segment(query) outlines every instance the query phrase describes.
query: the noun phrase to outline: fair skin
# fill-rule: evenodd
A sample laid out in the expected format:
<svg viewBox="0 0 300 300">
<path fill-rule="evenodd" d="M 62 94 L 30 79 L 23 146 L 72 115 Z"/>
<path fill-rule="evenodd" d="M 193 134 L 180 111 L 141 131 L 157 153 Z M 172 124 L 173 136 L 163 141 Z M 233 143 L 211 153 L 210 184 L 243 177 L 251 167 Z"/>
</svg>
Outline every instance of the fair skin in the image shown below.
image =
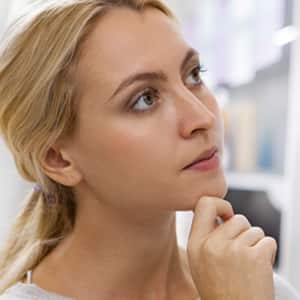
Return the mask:
<svg viewBox="0 0 300 300">
<path fill-rule="evenodd" d="M 229 207 L 220 205 L 226 192 L 226 185 L 221 165 L 211 170 L 194 172 L 182 169 L 204 151 L 215 145 L 218 149 L 218 155 L 221 160 L 223 148 L 223 127 L 216 100 L 201 80 L 198 73 L 199 56 L 185 41 L 177 24 L 157 10 L 151 8 L 139 13 L 123 7 L 112 11 L 99 20 L 83 46 L 75 81 L 79 92 L 76 128 L 72 136 L 59 141 L 50 149 L 43 165 L 46 174 L 58 182 L 73 187 L 78 209 L 74 231 L 33 270 L 32 281 L 47 290 L 76 299 L 173 300 L 195 300 L 205 288 L 191 265 L 196 265 L 198 252 L 190 251 L 189 255 L 178 246 L 176 238 L 175 212 L 181 210 L 194 210 L 203 195 L 213 196 L 207 207 L 200 211 L 210 217 L 203 226 L 208 231 L 200 233 L 204 236 L 215 229 L 214 214 L 208 207 L 219 207 L 219 214 L 228 219 L 234 214 Z M 120 83 L 135 73 L 158 73 L 134 82 L 115 93 Z M 195 245 L 196 228 L 191 231 L 190 245 Z M 207 294 L 205 300 L 213 299 L 214 295 Z M 146 90 L 149 97 L 139 96 Z M 241 226 L 235 223 L 236 230 L 242 230 Z M 127 99 L 131 102 L 126 106 Z"/>
</svg>

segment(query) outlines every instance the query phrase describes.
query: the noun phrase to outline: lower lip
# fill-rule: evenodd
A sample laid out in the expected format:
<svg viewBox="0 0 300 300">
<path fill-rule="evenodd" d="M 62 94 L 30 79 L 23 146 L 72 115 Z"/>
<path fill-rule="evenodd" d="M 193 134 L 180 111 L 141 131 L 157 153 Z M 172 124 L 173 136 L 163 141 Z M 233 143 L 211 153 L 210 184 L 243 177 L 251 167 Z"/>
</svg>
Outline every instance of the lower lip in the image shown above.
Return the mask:
<svg viewBox="0 0 300 300">
<path fill-rule="evenodd" d="M 201 161 L 193 165 L 186 169 L 184 170 L 192 170 L 207 171 L 215 169 L 219 167 L 219 156 L 217 152 L 215 152 L 213 156 L 209 159 Z"/>
</svg>

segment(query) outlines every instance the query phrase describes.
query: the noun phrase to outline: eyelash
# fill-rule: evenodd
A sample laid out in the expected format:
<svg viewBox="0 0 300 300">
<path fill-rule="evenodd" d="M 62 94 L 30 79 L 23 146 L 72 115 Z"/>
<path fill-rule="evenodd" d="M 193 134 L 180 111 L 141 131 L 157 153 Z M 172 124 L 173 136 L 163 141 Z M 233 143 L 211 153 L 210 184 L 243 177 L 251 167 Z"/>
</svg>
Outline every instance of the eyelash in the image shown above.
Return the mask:
<svg viewBox="0 0 300 300">
<path fill-rule="evenodd" d="M 157 105 L 153 105 L 152 108 L 151 108 L 143 110 L 136 110 L 132 108 L 138 103 L 140 98 L 144 96 L 150 96 L 148 95 L 154 96 L 156 100 L 159 96 L 159 91 L 153 88 L 147 88 L 144 90 L 134 98 L 135 98 L 132 105 L 130 105 L 129 110 L 137 114 L 141 114 L 146 113 L 152 110 L 153 106 L 154 107 Z M 189 75 L 193 74 L 196 71 L 198 71 L 198 73 L 202 73 L 207 72 L 207 69 L 202 65 L 198 65 L 190 71 Z M 192 86 L 196 87 L 194 86 L 199 87 L 203 85 L 203 82 L 201 78 L 200 77 L 200 81 Z"/>
</svg>

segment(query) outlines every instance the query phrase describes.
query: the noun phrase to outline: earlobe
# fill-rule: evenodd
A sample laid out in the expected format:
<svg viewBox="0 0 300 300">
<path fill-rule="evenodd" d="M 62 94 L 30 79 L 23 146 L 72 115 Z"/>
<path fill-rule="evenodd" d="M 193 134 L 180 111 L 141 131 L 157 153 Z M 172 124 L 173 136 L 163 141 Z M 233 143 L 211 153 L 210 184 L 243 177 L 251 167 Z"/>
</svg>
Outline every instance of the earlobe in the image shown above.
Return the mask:
<svg viewBox="0 0 300 300">
<path fill-rule="evenodd" d="M 68 186 L 74 186 L 78 184 L 81 180 L 82 176 L 80 172 L 76 167 L 75 163 L 67 153 L 61 150 L 52 147 L 47 151 L 45 159 L 42 163 L 42 167 L 45 174 L 53 180 L 63 185 Z"/>
</svg>

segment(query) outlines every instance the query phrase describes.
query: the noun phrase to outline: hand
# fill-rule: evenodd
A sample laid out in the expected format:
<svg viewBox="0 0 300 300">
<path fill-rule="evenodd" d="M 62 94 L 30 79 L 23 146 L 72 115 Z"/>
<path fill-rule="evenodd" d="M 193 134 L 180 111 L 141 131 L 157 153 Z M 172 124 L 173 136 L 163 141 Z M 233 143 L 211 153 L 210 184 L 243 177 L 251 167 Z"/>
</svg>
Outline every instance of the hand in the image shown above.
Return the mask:
<svg viewBox="0 0 300 300">
<path fill-rule="evenodd" d="M 277 246 L 276 241 L 270 237 L 265 237 L 264 231 L 258 227 L 252 227 L 246 217 L 242 215 L 234 214 L 231 204 L 229 202 L 222 199 L 211 197 L 203 197 L 197 202 L 194 212 L 194 216 L 188 240 L 187 249 L 188 259 L 193 279 L 200 296 L 202 300 L 274 300 L 273 279 L 273 267 Z M 219 216 L 223 219 L 224 223 L 218 225 L 215 217 Z"/>
</svg>

